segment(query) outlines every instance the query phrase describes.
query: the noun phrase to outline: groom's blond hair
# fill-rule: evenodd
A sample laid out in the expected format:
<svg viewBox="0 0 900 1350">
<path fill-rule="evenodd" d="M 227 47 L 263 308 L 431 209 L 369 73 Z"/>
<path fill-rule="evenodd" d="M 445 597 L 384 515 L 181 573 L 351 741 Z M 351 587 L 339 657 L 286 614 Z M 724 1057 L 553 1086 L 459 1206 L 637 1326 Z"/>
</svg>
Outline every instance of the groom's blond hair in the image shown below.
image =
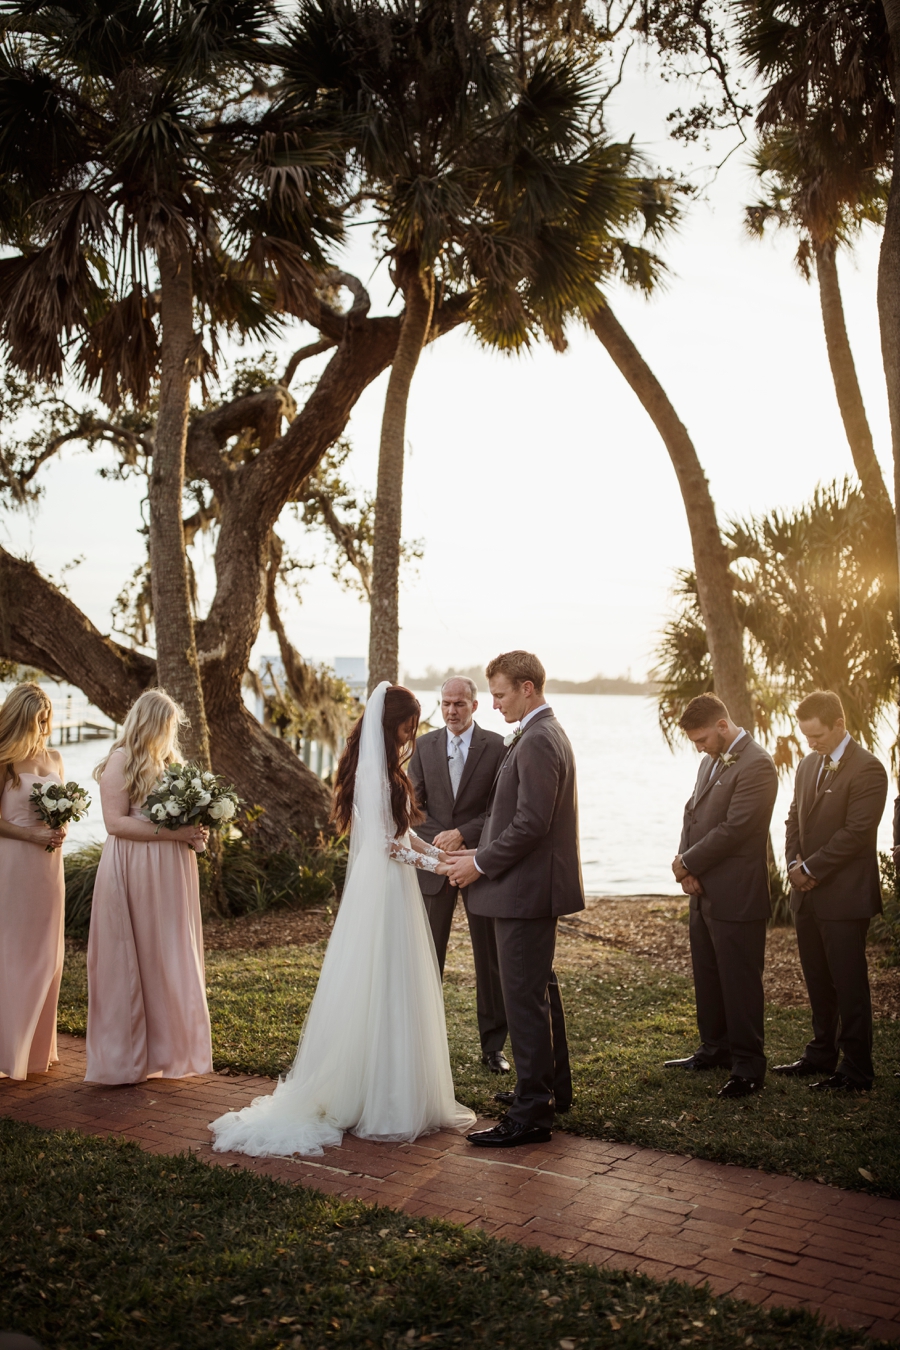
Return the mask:
<svg viewBox="0 0 900 1350">
<path fill-rule="evenodd" d="M 485 673 L 488 680 L 497 675 L 503 675 L 518 687 L 526 680 L 532 682 L 536 693 L 543 693 L 546 677 L 545 669 L 540 661 L 534 654 L 521 650 L 517 650 L 496 656 L 488 663 Z"/>
</svg>

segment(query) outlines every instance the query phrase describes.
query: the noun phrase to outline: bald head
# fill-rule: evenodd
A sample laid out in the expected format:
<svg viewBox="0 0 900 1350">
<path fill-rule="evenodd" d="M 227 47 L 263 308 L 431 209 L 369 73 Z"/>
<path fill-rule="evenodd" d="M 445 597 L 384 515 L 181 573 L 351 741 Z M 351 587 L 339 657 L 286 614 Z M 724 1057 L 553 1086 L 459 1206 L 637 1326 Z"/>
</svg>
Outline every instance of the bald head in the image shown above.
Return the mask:
<svg viewBox="0 0 900 1350">
<path fill-rule="evenodd" d="M 441 691 L 441 712 L 449 731 L 454 735 L 459 735 L 466 731 L 472 723 L 474 712 L 478 706 L 476 685 L 467 677 L 452 677 L 444 682 Z"/>
</svg>

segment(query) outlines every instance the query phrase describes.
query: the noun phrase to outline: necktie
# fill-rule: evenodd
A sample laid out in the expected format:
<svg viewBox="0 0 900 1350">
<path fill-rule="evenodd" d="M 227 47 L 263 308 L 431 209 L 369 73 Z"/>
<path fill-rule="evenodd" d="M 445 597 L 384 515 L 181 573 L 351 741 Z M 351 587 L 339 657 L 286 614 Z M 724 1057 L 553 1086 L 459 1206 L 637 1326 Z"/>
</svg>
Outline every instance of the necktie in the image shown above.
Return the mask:
<svg viewBox="0 0 900 1350">
<path fill-rule="evenodd" d="M 457 794 L 465 763 L 462 751 L 462 736 L 452 736 L 451 741 L 451 752 L 449 756 L 449 770 L 454 799 Z"/>
<path fill-rule="evenodd" d="M 833 762 L 830 755 L 823 758 L 819 771 L 816 789 L 817 794 L 821 789 L 829 776 L 827 769 Z"/>
</svg>

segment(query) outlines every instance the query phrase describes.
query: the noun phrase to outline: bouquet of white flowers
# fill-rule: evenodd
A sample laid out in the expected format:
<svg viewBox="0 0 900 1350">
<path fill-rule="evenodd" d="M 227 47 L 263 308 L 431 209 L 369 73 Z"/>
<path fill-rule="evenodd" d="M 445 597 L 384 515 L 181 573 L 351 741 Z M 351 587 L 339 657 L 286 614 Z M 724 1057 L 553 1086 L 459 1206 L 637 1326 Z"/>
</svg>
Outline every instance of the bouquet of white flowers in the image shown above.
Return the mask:
<svg viewBox="0 0 900 1350">
<path fill-rule="evenodd" d="M 36 783 L 30 795 L 30 799 L 42 821 L 52 828 L 57 829 L 71 821 L 78 821 L 87 814 L 92 800 L 85 790 L 73 781 L 65 784 L 47 783 Z M 53 852 L 55 847 L 49 844 L 44 851 Z"/>
<path fill-rule="evenodd" d="M 157 832 L 162 828 L 173 830 L 189 824 L 221 830 L 227 828 L 235 816 L 240 802 L 232 786 L 226 786 L 221 778 L 194 765 L 173 764 L 168 767 L 149 795 L 142 809 L 144 815 L 157 825 Z"/>
</svg>

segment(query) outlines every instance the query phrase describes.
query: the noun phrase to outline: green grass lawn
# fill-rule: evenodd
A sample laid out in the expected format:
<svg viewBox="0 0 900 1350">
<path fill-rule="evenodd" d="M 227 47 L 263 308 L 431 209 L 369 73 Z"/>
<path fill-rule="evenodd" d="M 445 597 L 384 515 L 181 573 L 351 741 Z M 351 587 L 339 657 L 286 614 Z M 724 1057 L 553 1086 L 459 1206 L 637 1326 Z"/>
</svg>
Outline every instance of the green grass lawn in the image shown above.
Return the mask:
<svg viewBox="0 0 900 1350">
<path fill-rule="evenodd" d="M 705 1350 L 828 1350 L 861 1346 L 859 1332 L 825 1329 L 807 1314 L 790 1310 L 767 1312 L 673 1282 L 662 1284 L 626 1272 L 602 1271 L 435 1221 L 411 1220 L 389 1210 L 336 1200 L 254 1174 L 206 1166 L 190 1156 L 163 1158 L 143 1154 L 135 1145 L 56 1133 L 0 1119 L 3 1206 L 0 1215 L 0 1327 L 34 1335 L 50 1350 L 82 1350 L 89 1346 L 174 1350 L 216 1350 L 252 1346 L 267 1350 L 430 1346 L 526 1350 L 703 1346 Z"/>
<path fill-rule="evenodd" d="M 575 1084 L 573 1112 L 558 1121 L 561 1127 L 580 1134 L 629 1142 L 900 1197 L 900 1082 L 892 1074 L 900 1062 L 900 1024 L 882 1021 L 876 1028 L 877 1087 L 872 1093 L 832 1097 L 810 1093 L 803 1083 L 768 1077 L 764 1093 L 739 1103 L 721 1102 L 715 1092 L 727 1076 L 724 1071 L 688 1075 L 662 1069 L 663 1060 L 689 1052 L 697 1042 L 691 983 L 622 952 L 599 952 L 591 969 L 558 967 L 566 1002 Z M 215 1066 L 274 1076 L 289 1068 L 321 962 L 321 945 L 207 954 L 207 970 Z M 451 976 L 444 987 L 452 1063 L 458 1098 L 481 1114 L 499 1114 L 491 1094 L 511 1080 L 491 1076 L 480 1063 L 472 986 Z M 767 1049 L 772 1063 L 796 1059 L 810 1033 L 807 1011 L 768 1006 Z M 86 1010 L 84 958 L 79 953 L 68 957 L 60 1005 L 60 1029 L 84 1035 Z"/>
</svg>

